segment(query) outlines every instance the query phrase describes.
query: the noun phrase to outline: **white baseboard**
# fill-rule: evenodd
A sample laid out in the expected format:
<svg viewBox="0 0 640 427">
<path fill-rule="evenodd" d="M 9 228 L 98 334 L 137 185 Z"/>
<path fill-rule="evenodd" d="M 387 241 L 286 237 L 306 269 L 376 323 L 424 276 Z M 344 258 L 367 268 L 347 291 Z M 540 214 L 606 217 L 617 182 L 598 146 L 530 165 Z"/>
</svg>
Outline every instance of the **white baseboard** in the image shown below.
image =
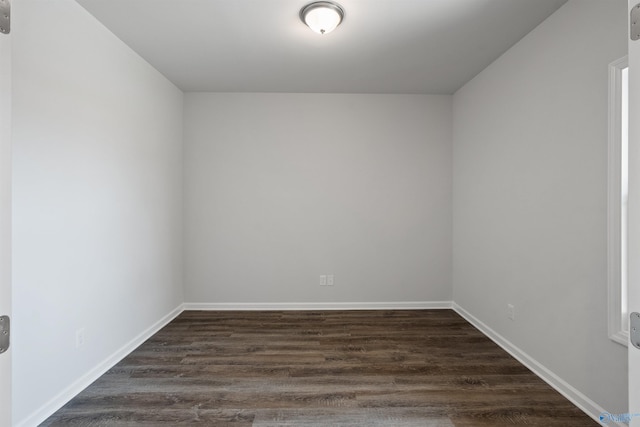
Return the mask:
<svg viewBox="0 0 640 427">
<path fill-rule="evenodd" d="M 352 302 L 346 303 L 342 302 L 324 303 L 184 303 L 184 310 L 228 311 L 232 310 L 243 311 L 299 311 L 322 310 L 399 310 L 422 309 L 452 309 L 452 301 L 425 301 L 423 302 Z"/>
<path fill-rule="evenodd" d="M 183 305 L 181 304 L 161 319 L 141 333 L 77 380 L 40 408 L 25 419 L 15 424 L 15 427 L 34 427 L 39 425 L 87 387 L 119 362 L 145 341 L 165 326 L 180 314 L 183 310 Z"/>
<path fill-rule="evenodd" d="M 600 422 L 600 415 L 607 412 L 603 408 L 576 389 L 550 370 L 533 358 L 460 306 L 453 301 L 452 308 L 455 311 L 484 334 L 557 391 L 597 422 L 604 426 L 629 427 L 624 424 L 611 421 L 607 424 Z"/>
</svg>

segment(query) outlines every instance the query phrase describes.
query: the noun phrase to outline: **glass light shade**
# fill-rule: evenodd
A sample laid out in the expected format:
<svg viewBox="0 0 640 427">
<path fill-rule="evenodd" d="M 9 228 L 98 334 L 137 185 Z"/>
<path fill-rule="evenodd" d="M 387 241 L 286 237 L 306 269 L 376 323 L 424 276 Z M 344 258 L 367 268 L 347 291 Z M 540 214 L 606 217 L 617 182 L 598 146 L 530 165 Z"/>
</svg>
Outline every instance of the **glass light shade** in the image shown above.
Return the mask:
<svg viewBox="0 0 640 427">
<path fill-rule="evenodd" d="M 309 4 L 302 9 L 300 13 L 301 18 L 304 23 L 315 32 L 321 34 L 326 34 L 334 30 L 342 21 L 344 13 L 341 7 L 334 3 L 321 1 Z"/>
</svg>

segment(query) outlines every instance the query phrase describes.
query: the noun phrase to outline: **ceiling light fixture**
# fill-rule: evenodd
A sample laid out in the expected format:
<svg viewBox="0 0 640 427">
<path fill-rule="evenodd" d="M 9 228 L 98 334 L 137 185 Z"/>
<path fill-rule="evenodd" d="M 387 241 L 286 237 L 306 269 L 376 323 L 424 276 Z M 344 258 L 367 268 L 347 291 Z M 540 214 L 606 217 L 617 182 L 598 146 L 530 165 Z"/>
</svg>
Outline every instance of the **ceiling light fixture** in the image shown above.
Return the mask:
<svg viewBox="0 0 640 427">
<path fill-rule="evenodd" d="M 307 5 L 300 10 L 300 17 L 303 22 L 316 33 L 322 34 L 326 34 L 332 31 L 342 22 L 344 15 L 344 11 L 338 4 L 327 1 L 319 1 Z"/>
</svg>

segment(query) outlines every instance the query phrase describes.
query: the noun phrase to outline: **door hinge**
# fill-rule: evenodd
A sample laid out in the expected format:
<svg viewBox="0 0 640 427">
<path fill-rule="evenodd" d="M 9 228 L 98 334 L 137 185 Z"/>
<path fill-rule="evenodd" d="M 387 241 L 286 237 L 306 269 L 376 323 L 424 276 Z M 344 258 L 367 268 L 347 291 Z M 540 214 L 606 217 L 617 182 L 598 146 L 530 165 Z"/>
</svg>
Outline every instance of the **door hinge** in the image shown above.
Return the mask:
<svg viewBox="0 0 640 427">
<path fill-rule="evenodd" d="M 630 16 L 630 36 L 631 40 L 635 41 L 640 39 L 640 3 L 631 9 Z"/>
<path fill-rule="evenodd" d="M 11 12 L 11 0 L 0 0 L 0 33 L 6 34 L 10 34 Z"/>
<path fill-rule="evenodd" d="M 4 353 L 9 349 L 10 343 L 10 320 L 9 316 L 0 316 L 0 354 Z"/>
<path fill-rule="evenodd" d="M 11 0 L 0 0 L 0 33 L 6 34 L 10 34 L 11 14 Z"/>
<path fill-rule="evenodd" d="M 636 348 L 640 349 L 640 313 L 635 312 L 630 314 L 630 323 L 629 327 L 630 341 Z"/>
</svg>

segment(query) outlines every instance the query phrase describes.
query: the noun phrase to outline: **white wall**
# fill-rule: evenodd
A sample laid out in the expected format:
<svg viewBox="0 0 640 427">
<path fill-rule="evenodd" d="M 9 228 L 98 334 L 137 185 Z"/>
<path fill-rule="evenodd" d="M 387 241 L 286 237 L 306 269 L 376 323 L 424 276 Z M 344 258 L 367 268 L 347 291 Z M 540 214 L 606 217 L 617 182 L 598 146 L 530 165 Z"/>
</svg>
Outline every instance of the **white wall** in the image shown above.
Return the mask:
<svg viewBox="0 0 640 427">
<path fill-rule="evenodd" d="M 607 64 L 626 54 L 627 13 L 625 1 L 572 0 L 454 95 L 454 176 L 453 183 L 454 241 L 453 283 L 454 300 L 473 315 L 591 399 L 613 413 L 627 412 L 627 375 L 625 348 L 609 340 L 607 334 L 607 237 Z M 516 321 L 507 320 L 506 303 L 515 304 Z"/>
<path fill-rule="evenodd" d="M 22 0 L 14 3 L 13 121 L 14 315 L 14 406 L 14 423 L 20 423 L 54 400 L 58 394 L 182 303 L 181 232 L 182 93 L 104 28 L 73 0 Z M 76 350 L 76 329 L 85 327 L 86 339 L 84 346 Z"/>
<path fill-rule="evenodd" d="M 447 301 L 451 299 L 451 96 L 292 94 L 228 94 L 190 93 L 185 95 L 185 297 L 187 302 L 210 303 L 266 303 Z M 335 287 L 319 287 L 319 274 L 335 274 Z"/>
</svg>

